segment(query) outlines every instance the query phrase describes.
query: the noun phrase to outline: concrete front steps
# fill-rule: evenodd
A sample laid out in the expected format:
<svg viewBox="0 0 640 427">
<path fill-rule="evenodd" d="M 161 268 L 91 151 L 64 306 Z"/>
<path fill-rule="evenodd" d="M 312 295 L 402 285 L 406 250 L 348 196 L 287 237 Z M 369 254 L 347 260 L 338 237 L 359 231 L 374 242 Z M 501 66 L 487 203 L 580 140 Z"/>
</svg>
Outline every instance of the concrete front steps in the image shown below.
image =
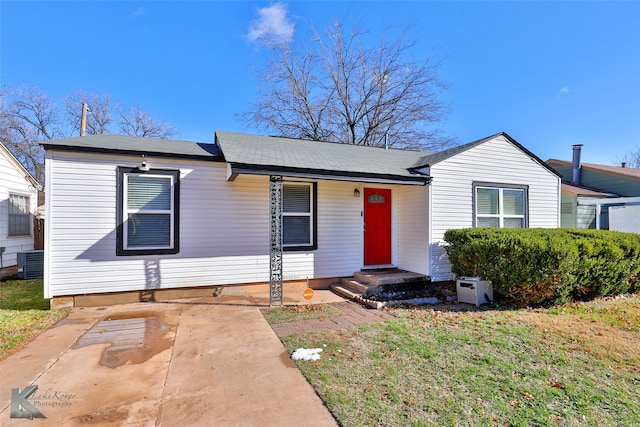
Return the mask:
<svg viewBox="0 0 640 427">
<path fill-rule="evenodd" d="M 353 277 L 340 279 L 342 283 L 331 285 L 330 289 L 337 294 L 365 305 L 369 308 L 380 309 L 386 305 L 386 300 L 391 299 L 400 299 L 411 298 L 418 294 L 424 293 L 431 282 L 429 276 L 398 269 L 378 269 L 374 270 L 367 270 L 355 272 Z"/>
</svg>

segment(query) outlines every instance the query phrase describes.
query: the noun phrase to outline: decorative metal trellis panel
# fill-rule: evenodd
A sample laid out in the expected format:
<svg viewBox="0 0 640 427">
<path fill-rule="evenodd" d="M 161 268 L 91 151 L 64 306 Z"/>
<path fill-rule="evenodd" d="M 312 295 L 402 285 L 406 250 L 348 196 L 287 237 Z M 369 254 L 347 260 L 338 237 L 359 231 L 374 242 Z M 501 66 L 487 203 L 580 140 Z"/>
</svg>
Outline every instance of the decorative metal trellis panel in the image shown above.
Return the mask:
<svg viewBox="0 0 640 427">
<path fill-rule="evenodd" d="M 270 176 L 270 305 L 273 305 L 274 301 L 279 301 L 282 306 L 283 302 L 283 281 L 282 260 L 283 256 L 282 241 L 282 184 L 283 180 L 282 176 Z"/>
</svg>

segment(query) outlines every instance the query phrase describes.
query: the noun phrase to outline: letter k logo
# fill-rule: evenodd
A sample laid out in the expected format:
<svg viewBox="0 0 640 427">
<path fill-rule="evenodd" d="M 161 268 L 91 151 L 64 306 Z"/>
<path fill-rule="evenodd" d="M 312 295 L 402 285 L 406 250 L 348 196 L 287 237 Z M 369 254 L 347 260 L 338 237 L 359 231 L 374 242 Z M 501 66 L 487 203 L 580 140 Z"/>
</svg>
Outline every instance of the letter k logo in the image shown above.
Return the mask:
<svg viewBox="0 0 640 427">
<path fill-rule="evenodd" d="M 28 386 L 20 392 L 19 388 L 12 389 L 12 396 L 10 414 L 10 418 L 27 418 L 31 419 L 36 418 L 45 418 L 47 417 L 27 400 L 38 388 L 37 384 Z"/>
</svg>

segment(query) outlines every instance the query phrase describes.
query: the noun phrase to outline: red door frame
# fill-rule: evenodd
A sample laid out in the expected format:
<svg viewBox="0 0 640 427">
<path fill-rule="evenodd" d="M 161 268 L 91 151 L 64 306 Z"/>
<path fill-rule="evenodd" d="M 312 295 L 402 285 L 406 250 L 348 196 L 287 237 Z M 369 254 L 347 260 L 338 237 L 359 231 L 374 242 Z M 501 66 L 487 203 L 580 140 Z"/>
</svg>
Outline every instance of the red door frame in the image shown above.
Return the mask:
<svg viewBox="0 0 640 427">
<path fill-rule="evenodd" d="M 364 265 L 387 265 L 391 264 L 391 189 L 364 188 Z"/>
</svg>

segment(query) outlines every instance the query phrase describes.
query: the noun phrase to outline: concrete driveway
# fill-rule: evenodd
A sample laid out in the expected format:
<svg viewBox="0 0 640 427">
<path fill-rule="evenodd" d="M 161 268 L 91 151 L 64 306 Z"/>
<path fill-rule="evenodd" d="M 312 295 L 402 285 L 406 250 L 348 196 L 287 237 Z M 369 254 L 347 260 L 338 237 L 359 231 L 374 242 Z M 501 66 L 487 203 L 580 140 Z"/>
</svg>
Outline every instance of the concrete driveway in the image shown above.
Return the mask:
<svg viewBox="0 0 640 427">
<path fill-rule="evenodd" d="M 297 368 L 259 310 L 261 302 L 248 297 L 205 298 L 164 303 L 139 303 L 104 307 L 76 308 L 59 324 L 43 333 L 19 352 L 0 362 L 0 425 L 28 425 L 70 426 L 77 425 L 177 426 L 335 426 L 336 422 Z M 27 414 L 37 415 L 38 411 L 47 418 L 11 418 L 12 389 L 14 402 L 26 402 Z M 316 291 L 315 302 L 342 300 L 327 291 Z M 32 395 L 26 396 L 30 384 L 38 387 Z"/>
</svg>

